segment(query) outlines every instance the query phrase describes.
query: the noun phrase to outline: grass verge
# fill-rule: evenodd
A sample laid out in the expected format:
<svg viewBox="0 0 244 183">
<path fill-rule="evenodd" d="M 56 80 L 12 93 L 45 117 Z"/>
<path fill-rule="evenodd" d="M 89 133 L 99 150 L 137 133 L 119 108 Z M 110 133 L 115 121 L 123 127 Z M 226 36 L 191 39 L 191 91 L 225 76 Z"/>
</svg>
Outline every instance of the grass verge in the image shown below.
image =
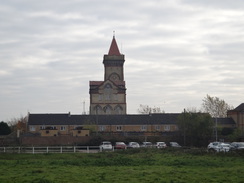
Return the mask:
<svg viewBox="0 0 244 183">
<path fill-rule="evenodd" d="M 218 182 L 225 183 L 230 182 L 241 183 L 244 179 L 244 153 L 217 153 L 210 154 L 205 152 L 205 150 L 197 150 L 153 149 L 131 149 L 133 150 L 110 152 L 91 154 L 79 154 L 81 153 L 68 154 L 0 154 L 0 183 L 7 183 L 77 183 L 112 182 L 120 183 L 127 182 L 139 183 L 148 182 L 175 183 L 199 183 L 203 182 L 210 183 Z"/>
</svg>

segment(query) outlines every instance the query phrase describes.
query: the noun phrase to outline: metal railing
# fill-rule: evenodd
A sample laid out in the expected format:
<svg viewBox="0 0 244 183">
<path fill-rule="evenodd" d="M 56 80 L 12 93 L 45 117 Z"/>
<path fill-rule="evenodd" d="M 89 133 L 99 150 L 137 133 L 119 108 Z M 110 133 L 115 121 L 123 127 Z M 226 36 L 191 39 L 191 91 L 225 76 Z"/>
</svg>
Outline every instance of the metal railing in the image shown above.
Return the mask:
<svg viewBox="0 0 244 183">
<path fill-rule="evenodd" d="M 23 146 L 16 147 L 18 146 L 14 147 L 0 147 L 0 153 L 28 153 L 32 154 L 45 153 L 96 153 L 101 152 L 101 149 L 98 147 L 100 146 L 36 146 L 27 146 L 29 147 Z"/>
</svg>

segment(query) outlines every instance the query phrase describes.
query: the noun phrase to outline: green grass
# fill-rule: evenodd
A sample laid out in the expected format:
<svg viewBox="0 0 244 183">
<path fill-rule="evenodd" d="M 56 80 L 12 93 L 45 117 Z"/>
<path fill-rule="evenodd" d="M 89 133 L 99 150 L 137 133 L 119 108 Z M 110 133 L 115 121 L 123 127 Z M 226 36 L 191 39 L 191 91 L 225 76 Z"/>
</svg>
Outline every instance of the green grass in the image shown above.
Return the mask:
<svg viewBox="0 0 244 183">
<path fill-rule="evenodd" d="M 157 182 L 162 183 L 199 183 L 203 182 L 210 183 L 240 183 L 244 182 L 244 154 L 229 153 L 209 154 L 200 150 L 179 151 L 175 150 L 137 149 L 139 150 L 132 150 L 91 154 L 79 154 L 81 153 L 68 154 L 0 154 L 0 182 L 3 183 L 81 183 L 100 183 L 104 182 L 129 183 L 129 182 L 136 183 L 153 183 Z"/>
</svg>

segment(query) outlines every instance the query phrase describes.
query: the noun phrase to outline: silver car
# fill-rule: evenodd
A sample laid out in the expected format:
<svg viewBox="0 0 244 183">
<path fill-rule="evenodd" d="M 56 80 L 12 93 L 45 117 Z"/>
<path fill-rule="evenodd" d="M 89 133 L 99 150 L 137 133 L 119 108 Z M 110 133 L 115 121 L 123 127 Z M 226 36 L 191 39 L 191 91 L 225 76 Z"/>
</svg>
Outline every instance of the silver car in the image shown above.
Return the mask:
<svg viewBox="0 0 244 183">
<path fill-rule="evenodd" d="M 156 142 L 156 148 L 166 148 L 167 146 L 165 142 Z"/>
<path fill-rule="evenodd" d="M 129 142 L 127 148 L 140 148 L 140 147 L 139 143 L 135 142 Z"/>
</svg>

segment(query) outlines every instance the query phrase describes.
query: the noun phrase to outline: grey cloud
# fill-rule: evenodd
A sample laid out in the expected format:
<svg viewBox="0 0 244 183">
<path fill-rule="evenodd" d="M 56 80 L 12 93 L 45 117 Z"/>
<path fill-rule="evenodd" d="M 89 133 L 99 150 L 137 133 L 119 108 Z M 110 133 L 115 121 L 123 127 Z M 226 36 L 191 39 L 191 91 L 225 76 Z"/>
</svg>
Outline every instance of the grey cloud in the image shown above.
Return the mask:
<svg viewBox="0 0 244 183">
<path fill-rule="evenodd" d="M 86 112 L 89 107 L 89 80 L 103 80 L 104 70 L 102 62 L 104 54 L 108 52 L 114 29 L 119 48 L 126 58 L 124 71 L 125 75 L 127 90 L 128 113 L 136 113 L 140 104 L 162 107 L 166 112 L 179 112 L 188 107 L 200 107 L 202 98 L 207 94 L 214 95 L 222 98 L 234 105 L 239 105 L 244 96 L 242 83 L 244 78 L 242 74 L 244 65 L 242 60 L 243 54 L 243 32 L 244 28 L 242 11 L 244 7 L 242 1 L 193 1 L 189 0 L 175 1 L 147 1 L 133 2 L 128 0 L 111 2 L 106 0 L 99 1 L 95 0 L 47 1 L 48 0 L 34 2 L 29 0 L 19 1 L 3 1 L 0 9 L 3 15 L 0 19 L 0 82 L 1 86 L 0 97 L 2 109 L 0 115 L 2 121 L 21 114 L 26 115 L 27 111 L 34 112 L 63 112 L 82 113 L 82 101 L 86 102 Z"/>
</svg>

